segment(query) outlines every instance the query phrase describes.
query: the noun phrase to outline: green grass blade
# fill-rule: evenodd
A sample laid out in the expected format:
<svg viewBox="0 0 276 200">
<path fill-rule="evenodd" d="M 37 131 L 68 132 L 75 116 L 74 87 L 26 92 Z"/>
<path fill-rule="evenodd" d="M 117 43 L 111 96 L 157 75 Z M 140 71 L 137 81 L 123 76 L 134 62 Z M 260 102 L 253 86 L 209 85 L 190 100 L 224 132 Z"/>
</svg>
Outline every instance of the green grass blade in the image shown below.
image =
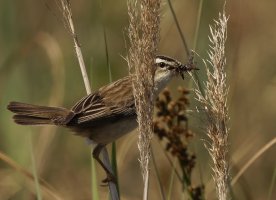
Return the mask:
<svg viewBox="0 0 276 200">
<path fill-rule="evenodd" d="M 169 7 L 173 17 L 175 23 L 178 31 L 180 35 L 182 42 L 182 43 L 184 46 L 186 53 L 187 57 L 189 57 L 189 52 L 190 54 L 189 50 L 186 40 L 182 31 L 181 30 L 180 25 L 178 21 L 174 10 L 172 6 L 171 0 L 167 0 Z"/>
<path fill-rule="evenodd" d="M 269 189 L 268 196 L 268 198 L 266 199 L 271 200 L 272 198 L 271 199 L 273 191 L 275 185 L 276 179 L 276 167 L 275 165 L 273 174 L 271 182 Z"/>
<path fill-rule="evenodd" d="M 117 168 L 117 155 L 116 146 L 116 142 L 114 142 L 113 141 L 112 146 L 111 161 L 113 172 L 115 176 L 117 179 L 117 183 L 116 185 L 119 198 L 120 199 L 119 181 L 118 171 Z"/>
<path fill-rule="evenodd" d="M 168 193 L 167 200 L 171 200 L 172 198 L 172 192 L 173 186 L 175 175 L 175 169 L 174 171 L 177 160 L 177 158 L 175 158 L 173 162 L 173 167 L 171 172 L 170 181 Z"/>
<path fill-rule="evenodd" d="M 91 153 L 91 163 L 90 161 L 91 165 L 91 196 L 92 200 L 99 200 L 99 196 L 97 184 L 96 167 L 96 163 L 92 155 L 93 149 L 93 147 L 90 148 L 92 148 Z M 92 77 L 93 71 L 93 59 L 91 59 L 91 66 L 89 68 L 89 75 L 90 73 Z M 89 80 L 94 80 L 92 79 L 91 79 Z M 91 85 L 93 85 L 92 83 Z"/>
<path fill-rule="evenodd" d="M 116 186 L 119 199 L 120 199 L 119 182 L 119 180 L 117 168 L 117 161 L 116 156 L 117 158 L 116 148 L 116 144 L 114 141 L 112 144 L 111 160 L 111 164 L 112 168 L 114 174 L 117 179 L 117 183 Z M 105 51 L 107 66 L 108 67 L 109 81 L 111 84 L 112 80 L 112 73 L 110 61 L 108 48 L 108 44 L 106 30 L 104 21 L 102 16 L 101 15 L 101 19 L 103 27 L 104 42 L 105 46 Z M 102 11 L 103 10 L 103 6 L 102 1 L 100 1 L 101 6 L 100 6 Z M 100 12 L 103 13 L 103 12 L 104 11 Z"/>
<path fill-rule="evenodd" d="M 109 82 L 112 82 L 112 74 L 110 62 L 108 50 L 108 47 L 107 38 L 105 26 L 103 25 L 104 40 L 105 44 L 105 51 L 107 64 L 108 68 L 109 78 Z"/>
<path fill-rule="evenodd" d="M 203 4 L 203 0 L 200 0 L 198 11 L 197 15 L 197 19 L 195 33 L 194 37 L 193 50 L 196 50 L 196 48 L 198 40 L 198 34 L 201 20 L 202 10 Z"/>
<path fill-rule="evenodd" d="M 156 174 L 158 184 L 160 192 L 161 197 L 163 197 L 160 199 L 164 200 L 166 199 L 165 196 L 164 188 L 163 188 L 159 172 L 157 166 L 154 154 L 152 147 L 151 148 L 152 162 L 153 162 L 154 170 Z"/>
<path fill-rule="evenodd" d="M 36 166 L 34 153 L 33 149 L 32 134 L 31 132 L 28 134 L 29 136 L 30 151 L 31 157 L 32 167 L 32 171 L 34 179 L 35 187 L 36 192 L 37 200 L 42 200 L 41 190 L 39 181 L 37 173 L 37 169 Z"/>
<path fill-rule="evenodd" d="M 97 184 L 96 167 L 96 164 L 94 159 L 92 157 L 91 159 L 91 182 L 92 182 L 91 186 L 92 196 L 92 200 L 99 200 L 99 197 Z"/>
</svg>

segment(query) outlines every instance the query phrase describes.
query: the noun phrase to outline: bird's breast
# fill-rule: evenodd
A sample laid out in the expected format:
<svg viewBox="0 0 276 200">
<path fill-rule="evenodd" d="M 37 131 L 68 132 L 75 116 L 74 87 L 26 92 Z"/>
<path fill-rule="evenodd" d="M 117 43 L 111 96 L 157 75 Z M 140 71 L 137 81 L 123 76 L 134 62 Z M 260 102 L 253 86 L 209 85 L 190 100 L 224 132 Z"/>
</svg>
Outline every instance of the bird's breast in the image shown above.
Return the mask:
<svg viewBox="0 0 276 200">
<path fill-rule="evenodd" d="M 77 135 L 84 136 L 82 137 L 87 137 L 93 141 L 94 142 L 102 144 L 108 144 L 129 133 L 134 130 L 137 126 L 136 115 L 134 116 L 130 116 L 120 120 L 113 122 L 108 122 L 103 125 L 91 127 L 90 128 L 86 127 L 86 128 L 81 130 L 77 130 Z"/>
</svg>

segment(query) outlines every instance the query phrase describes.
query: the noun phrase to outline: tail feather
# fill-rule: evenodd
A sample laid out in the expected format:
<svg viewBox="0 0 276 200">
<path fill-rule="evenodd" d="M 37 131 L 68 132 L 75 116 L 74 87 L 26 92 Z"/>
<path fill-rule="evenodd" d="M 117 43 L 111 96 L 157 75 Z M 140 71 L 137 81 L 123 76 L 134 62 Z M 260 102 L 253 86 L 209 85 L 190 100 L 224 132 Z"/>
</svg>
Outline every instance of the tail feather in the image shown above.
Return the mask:
<svg viewBox="0 0 276 200">
<path fill-rule="evenodd" d="M 55 124 L 49 119 L 45 118 L 35 117 L 19 115 L 14 115 L 13 118 L 15 123 L 22 125 L 44 125 Z"/>
<path fill-rule="evenodd" d="M 25 125 L 41 125 L 46 124 L 65 125 L 68 121 L 70 117 L 71 120 L 72 116 L 72 112 L 70 110 L 63 108 L 54 107 L 40 106 L 23 103 L 17 102 L 10 102 L 7 108 L 7 109 L 16 114 L 13 117 L 14 121 L 18 124 Z"/>
</svg>

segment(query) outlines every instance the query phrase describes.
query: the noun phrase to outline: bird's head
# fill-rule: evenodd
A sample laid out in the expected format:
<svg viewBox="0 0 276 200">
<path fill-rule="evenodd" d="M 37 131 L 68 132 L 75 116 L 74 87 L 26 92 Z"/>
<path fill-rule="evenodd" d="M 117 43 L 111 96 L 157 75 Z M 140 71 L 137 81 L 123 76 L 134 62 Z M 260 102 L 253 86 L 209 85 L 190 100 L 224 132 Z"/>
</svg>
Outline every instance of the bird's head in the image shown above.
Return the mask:
<svg viewBox="0 0 276 200">
<path fill-rule="evenodd" d="M 193 64 L 189 64 L 185 65 L 180 62 L 177 60 L 167 56 L 159 55 L 157 55 L 155 61 L 156 68 L 155 77 L 155 82 L 156 88 L 158 91 L 158 93 L 165 87 L 174 76 L 179 75 L 184 79 L 184 73 L 188 71 L 194 70 L 198 70 L 197 69 Z"/>
</svg>

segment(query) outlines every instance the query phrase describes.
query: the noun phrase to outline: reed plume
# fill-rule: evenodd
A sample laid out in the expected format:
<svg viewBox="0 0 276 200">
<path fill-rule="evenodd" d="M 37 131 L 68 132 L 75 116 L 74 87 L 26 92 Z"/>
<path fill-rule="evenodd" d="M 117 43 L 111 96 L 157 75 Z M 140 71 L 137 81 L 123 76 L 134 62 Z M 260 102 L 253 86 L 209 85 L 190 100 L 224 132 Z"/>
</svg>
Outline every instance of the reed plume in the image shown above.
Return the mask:
<svg viewBox="0 0 276 200">
<path fill-rule="evenodd" d="M 134 76 L 133 83 L 133 88 L 137 113 L 137 117 L 139 134 L 138 146 L 140 153 L 140 161 L 143 179 L 144 181 L 144 199 L 147 199 L 147 195 L 149 172 L 150 150 L 150 143 L 153 136 L 153 119 L 154 99 L 153 95 L 154 81 L 154 75 L 155 71 L 154 66 L 154 61 L 156 54 L 159 40 L 160 18 L 159 14 L 160 6 L 160 0 L 139 0 L 141 1 L 133 0 L 129 0 L 128 4 L 129 26 L 128 33 L 130 44 L 128 59 L 127 58 L 130 71 Z"/>
<path fill-rule="evenodd" d="M 228 137 L 229 133 L 228 122 L 229 118 L 227 104 L 228 87 L 226 81 L 226 75 L 225 68 L 226 62 L 225 49 L 225 45 L 227 37 L 227 23 L 228 19 L 224 12 L 219 14 L 219 19 L 214 21 L 214 25 L 209 27 L 211 34 L 209 37 L 210 45 L 210 49 L 208 52 L 209 58 L 205 64 L 207 72 L 207 80 L 204 85 L 205 87 L 203 92 L 199 90 L 199 86 L 197 85 L 196 93 L 197 99 L 205 109 L 207 118 L 207 126 L 206 128 L 207 134 L 211 142 L 205 145 L 214 163 L 213 168 L 214 178 L 218 199 L 222 200 L 229 199 L 229 173 L 228 150 Z"/>
</svg>

